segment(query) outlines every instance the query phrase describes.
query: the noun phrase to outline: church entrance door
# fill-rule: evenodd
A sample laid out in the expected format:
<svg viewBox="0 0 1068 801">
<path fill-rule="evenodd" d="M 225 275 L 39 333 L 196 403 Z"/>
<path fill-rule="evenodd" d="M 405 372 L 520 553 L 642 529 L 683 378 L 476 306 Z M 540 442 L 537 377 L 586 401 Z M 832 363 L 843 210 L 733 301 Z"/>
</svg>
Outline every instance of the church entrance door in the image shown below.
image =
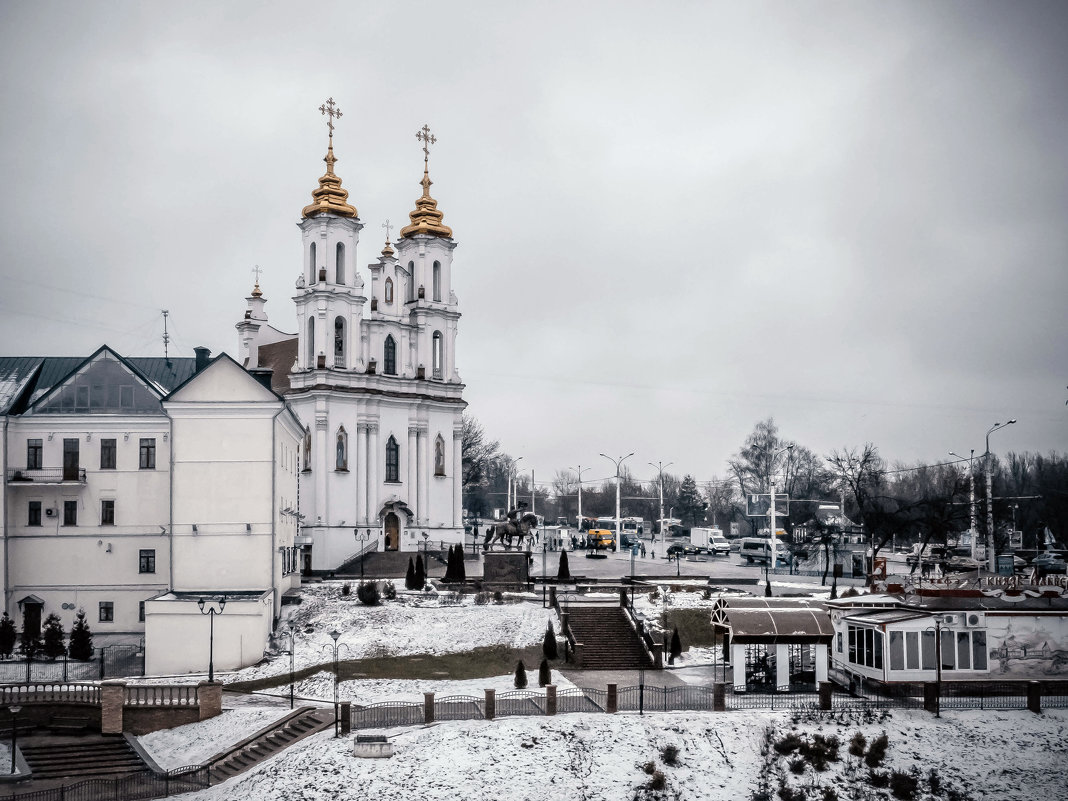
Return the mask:
<svg viewBox="0 0 1068 801">
<path fill-rule="evenodd" d="M 399 549 L 399 540 L 400 528 L 398 516 L 395 513 L 391 512 L 386 515 L 384 522 L 385 534 L 385 551 L 395 551 Z"/>
</svg>

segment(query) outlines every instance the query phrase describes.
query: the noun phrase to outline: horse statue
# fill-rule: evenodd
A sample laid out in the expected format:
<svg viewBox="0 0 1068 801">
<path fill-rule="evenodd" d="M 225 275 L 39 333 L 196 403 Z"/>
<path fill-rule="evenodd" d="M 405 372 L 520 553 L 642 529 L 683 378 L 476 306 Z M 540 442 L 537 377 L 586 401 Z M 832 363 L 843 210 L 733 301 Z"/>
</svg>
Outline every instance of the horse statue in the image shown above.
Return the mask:
<svg viewBox="0 0 1068 801">
<path fill-rule="evenodd" d="M 487 528 L 483 548 L 487 552 L 495 541 L 503 544 L 506 550 L 511 550 L 513 538 L 518 537 L 517 548 L 521 549 L 524 539 L 532 537 L 531 531 L 537 524 L 537 517 L 532 513 L 526 513 L 516 521 L 510 519 L 497 522 Z"/>
</svg>

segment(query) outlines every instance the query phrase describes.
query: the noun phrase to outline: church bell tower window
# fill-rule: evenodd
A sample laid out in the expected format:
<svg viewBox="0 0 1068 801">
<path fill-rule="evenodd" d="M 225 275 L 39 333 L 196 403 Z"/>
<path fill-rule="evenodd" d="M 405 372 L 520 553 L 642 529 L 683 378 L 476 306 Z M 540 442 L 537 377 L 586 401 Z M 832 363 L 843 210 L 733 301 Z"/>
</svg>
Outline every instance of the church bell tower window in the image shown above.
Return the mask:
<svg viewBox="0 0 1068 801">
<path fill-rule="evenodd" d="M 308 320 L 306 343 L 306 369 L 315 369 L 315 322 L 313 318 Z"/>
<path fill-rule="evenodd" d="M 315 283 L 317 279 L 316 252 L 316 242 L 311 242 L 309 249 L 309 280 L 308 278 L 309 283 Z"/>
<path fill-rule="evenodd" d="M 433 300 L 436 302 L 440 302 L 442 297 L 441 290 L 441 267 L 440 262 L 436 261 L 433 264 Z"/>
<path fill-rule="evenodd" d="M 394 290 L 393 283 L 391 278 L 387 278 L 384 285 L 384 299 L 386 304 L 392 304 L 393 300 Z"/>
<path fill-rule="evenodd" d="M 415 301 L 414 282 L 414 262 L 409 260 L 408 267 L 408 273 L 406 278 L 407 290 L 407 301 Z"/>
<path fill-rule="evenodd" d="M 336 272 L 335 283 L 345 285 L 345 245 L 339 241 L 336 246 L 336 265 L 335 263 Z"/>
<path fill-rule="evenodd" d="M 345 366 L 345 322 L 343 317 L 339 316 L 335 318 L 334 327 L 334 367 L 343 369 Z"/>
<path fill-rule="evenodd" d="M 396 375 L 396 345 L 392 335 L 387 335 L 384 346 L 383 373 L 389 375 Z"/>
<path fill-rule="evenodd" d="M 443 338 L 440 331 L 435 331 L 433 335 L 433 347 L 432 356 L 433 378 L 440 379 L 443 377 Z"/>
<path fill-rule="evenodd" d="M 385 481 L 390 482 L 399 482 L 399 447 L 395 438 L 391 435 L 388 440 L 386 446 L 386 470 Z"/>
</svg>

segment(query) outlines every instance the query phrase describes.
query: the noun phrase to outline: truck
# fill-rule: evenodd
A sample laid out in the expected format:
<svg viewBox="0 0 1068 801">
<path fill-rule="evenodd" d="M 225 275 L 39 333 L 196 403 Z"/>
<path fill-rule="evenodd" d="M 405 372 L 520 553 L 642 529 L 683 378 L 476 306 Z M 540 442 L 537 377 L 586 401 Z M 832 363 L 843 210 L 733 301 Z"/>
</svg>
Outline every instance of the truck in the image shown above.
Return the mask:
<svg viewBox="0 0 1068 801">
<path fill-rule="evenodd" d="M 694 527 L 690 529 L 690 547 L 699 552 L 705 552 L 713 554 L 720 553 L 727 554 L 730 549 L 721 529 L 714 527 L 710 528 Z"/>
</svg>

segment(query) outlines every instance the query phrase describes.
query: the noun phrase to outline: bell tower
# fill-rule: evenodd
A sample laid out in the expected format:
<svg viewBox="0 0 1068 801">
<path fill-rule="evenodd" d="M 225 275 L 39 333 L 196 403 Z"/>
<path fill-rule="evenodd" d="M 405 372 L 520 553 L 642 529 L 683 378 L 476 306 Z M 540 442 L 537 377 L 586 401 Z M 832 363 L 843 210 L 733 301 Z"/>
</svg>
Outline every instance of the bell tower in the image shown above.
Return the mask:
<svg viewBox="0 0 1068 801">
<path fill-rule="evenodd" d="M 332 148 L 334 121 L 343 115 L 330 97 L 319 109 L 327 119 L 329 135 L 325 174 L 319 179 L 319 186 L 312 193 L 312 203 L 303 208 L 301 222 L 303 263 L 295 298 L 298 327 L 298 346 L 294 372 L 317 370 L 355 370 L 363 368 L 359 345 L 360 322 L 364 303 L 363 282 L 356 270 L 359 235 L 362 225 L 356 208 L 348 203 L 348 193 L 333 168 L 337 161 Z"/>
</svg>

